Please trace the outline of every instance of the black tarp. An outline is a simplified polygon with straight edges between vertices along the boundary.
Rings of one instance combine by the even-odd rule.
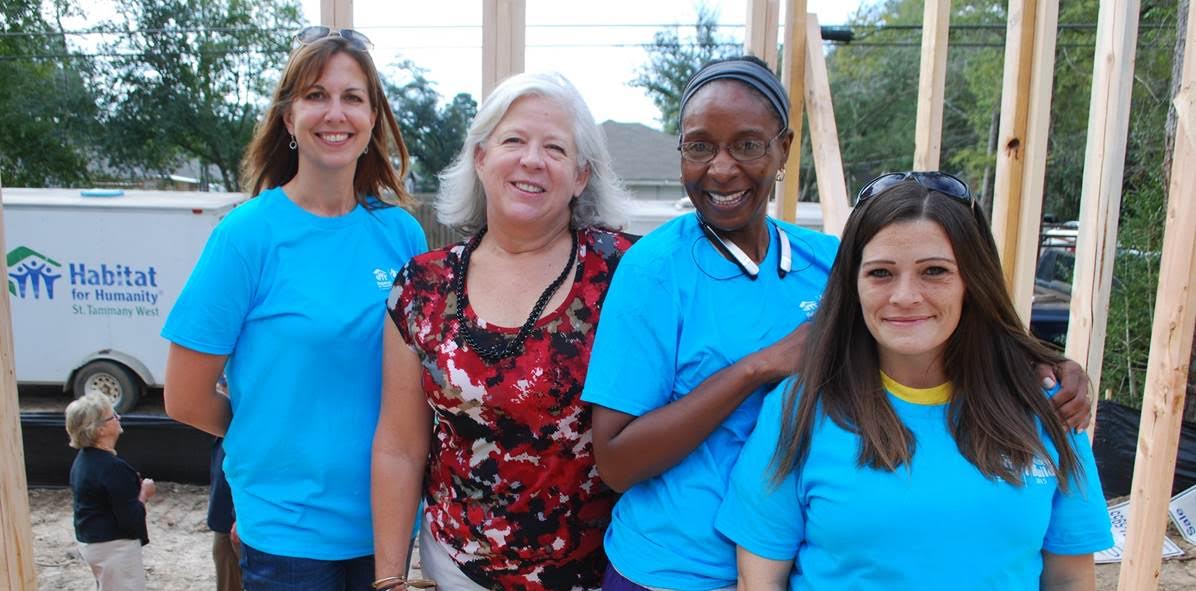
[[[1111,401],[1101,400],[1098,405],[1096,430],[1093,440],[1093,449],[1106,499],[1128,495],[1131,489],[1141,411]],[[1196,485],[1196,423],[1184,422],[1181,429],[1174,479],[1170,496]]]
[[[117,444],[117,452],[145,477],[160,481],[199,484],[207,484],[209,480],[209,461],[214,438],[203,432],[176,422],[166,416],[130,414],[120,416],[124,431]],[[77,450],[70,448],[64,424],[64,415],[60,412],[22,412],[20,416],[27,479],[30,486],[64,486],[68,484],[69,472]]]

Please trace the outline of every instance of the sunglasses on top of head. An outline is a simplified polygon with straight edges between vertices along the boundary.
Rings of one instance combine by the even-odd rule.
[[[306,45],[328,37],[338,36],[346,40],[351,48],[362,51],[369,51],[373,46],[372,42],[363,34],[353,29],[333,29],[327,26],[308,26],[295,33],[294,40],[301,45]]]
[[[855,202],[856,206],[906,180],[912,180],[926,189],[940,193],[974,207],[974,199],[967,184],[956,176],[938,171],[921,172],[915,171],[885,173],[869,181],[857,194]]]

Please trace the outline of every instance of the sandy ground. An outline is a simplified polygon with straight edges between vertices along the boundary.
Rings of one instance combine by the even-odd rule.
[[[148,586],[150,590],[214,589],[214,579],[210,551],[211,535],[205,524],[207,495],[205,487],[159,482],[158,495],[149,502],[148,510],[150,543],[144,550]],[[73,533],[70,491],[65,489],[34,489],[29,493],[32,516],[35,556],[40,590],[89,590],[95,587],[89,569],[79,556]],[[1159,591],[1191,591],[1196,588],[1196,547],[1188,544],[1172,529],[1169,536],[1186,551],[1185,557],[1163,561]],[[1097,565],[1098,591],[1116,591],[1120,564]]]

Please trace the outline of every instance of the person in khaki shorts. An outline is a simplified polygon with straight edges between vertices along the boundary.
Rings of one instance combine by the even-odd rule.
[[[207,524],[213,533],[212,555],[215,569],[217,591],[243,591],[239,562],[241,554],[240,543],[235,531],[235,514],[230,489],[222,468],[225,455],[222,444],[223,439],[218,437],[213,444],[210,468],[210,489],[207,520]]]
[[[79,450],[71,468],[69,480],[74,502],[74,526],[81,553],[96,578],[98,591],[141,591],[145,589],[145,576],[141,547],[148,543],[145,502],[156,493],[156,488],[152,479],[141,477],[134,468],[116,454],[115,445],[123,431],[119,415],[114,410],[109,399],[97,393],[84,396],[67,406],[65,420],[70,446]]]

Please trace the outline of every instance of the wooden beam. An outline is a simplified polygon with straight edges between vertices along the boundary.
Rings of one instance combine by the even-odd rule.
[[[1118,589],[1122,591],[1144,591],[1158,588],[1162,541],[1168,518],[1168,506],[1174,474],[1196,318],[1196,232],[1196,153],[1196,144],[1192,137],[1196,124],[1190,108],[1178,108],[1181,104],[1191,106],[1196,88],[1196,12],[1189,6],[1187,37],[1180,89],[1176,99],[1178,117],[1164,238],[1137,449],[1131,493],[1130,513]]]
[[[1010,0],[1001,113],[992,220],[993,230],[1014,304],[1024,324],[1028,326],[1033,293],[1034,268],[1037,258],[1052,90],[1056,33],[1058,21],[1058,0]]]
[[[950,0],[926,0],[924,8],[922,44],[913,166],[915,170],[931,171],[939,169],[940,163],[943,110],[945,99],[945,85],[950,15]]]
[[[748,0],[745,36],[745,51],[762,59],[775,71],[777,65],[777,39],[779,24],[779,0]]]
[[[850,212],[850,204],[846,186],[825,58],[822,48],[819,20],[816,15],[810,14],[807,18],[806,80],[805,85],[812,151],[823,218],[823,232],[837,236],[841,233]]]
[[[483,6],[483,83],[482,94],[484,100],[501,81],[515,74],[523,72],[525,67],[525,58],[526,5],[524,0],[485,0]]]
[[[321,24],[336,29],[353,28],[353,0],[321,0]]]
[[[778,218],[795,223],[797,203],[800,196],[801,180],[801,152],[802,146],[805,72],[807,45],[806,8],[807,4],[806,0],[787,0],[786,5],[785,32],[781,75],[783,83],[787,90],[790,103],[789,126],[794,132],[794,138],[785,166],[786,174],[778,189]],[[818,41],[821,46],[821,38],[819,34]]]
[[[1079,362],[1086,370],[1096,392],[1101,392],[1100,381],[1106,335],[1108,308],[1113,276],[1132,90],[1140,2],[1136,0],[1108,0],[1100,4],[1087,142],[1080,208],[1079,227],[1067,339],[1066,356]],[[1097,396],[1093,396],[1091,427],[1095,427]]]
[[[18,591],[32,591],[37,588],[36,573],[34,569],[30,515],[24,461],[17,388],[15,379],[10,297],[7,289],[0,289],[0,551],[3,555],[3,561],[0,565],[0,588]],[[0,253],[5,253],[2,195],[0,186]],[[0,276],[8,278],[8,271],[6,257],[0,257]]]

